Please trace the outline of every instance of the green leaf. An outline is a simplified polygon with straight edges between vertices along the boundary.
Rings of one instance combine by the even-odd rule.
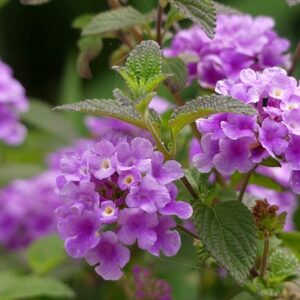
[[[21,4],[26,5],[40,5],[45,4],[53,0],[21,0]]]
[[[92,77],[92,73],[90,67],[90,62],[96,58],[102,50],[103,46],[102,40],[99,35],[91,35],[93,36],[88,36],[81,38],[78,42],[78,46],[80,50],[80,52],[77,61],[77,68],[79,75],[83,78],[87,79],[91,79]]]
[[[276,158],[269,157],[268,158],[263,160],[260,164],[264,166],[271,167],[281,167],[281,166],[280,162],[275,159]]]
[[[34,272],[39,275],[43,275],[48,273],[54,269],[62,263],[66,258],[63,242],[59,239],[57,235],[50,235],[52,236],[47,236],[40,239],[33,243],[27,250],[27,260],[29,265]]]
[[[64,140],[73,141],[77,136],[77,134],[71,123],[67,121],[64,117],[56,112],[52,111],[50,106],[44,102],[38,101],[40,100],[30,99],[30,110],[26,113],[22,115],[22,118],[25,122],[38,128],[50,132]]]
[[[60,298],[66,299],[73,298],[75,295],[71,288],[66,285],[60,281],[56,279],[48,277],[40,277],[33,275],[21,276],[17,276],[11,273],[6,272],[4,273],[0,273],[0,300],[10,300],[29,299],[42,296],[50,298]]]
[[[254,219],[247,207],[238,201],[229,201],[215,206],[207,206],[199,204],[194,205],[194,220],[203,243],[212,256],[222,265],[226,268],[234,279],[240,283],[245,282],[254,263],[256,255],[257,241],[257,234]]]
[[[300,252],[300,232],[296,231],[291,231],[293,232],[282,232],[278,234],[278,236],[281,240],[284,246],[285,246],[297,252]]]
[[[299,262],[296,256],[290,252],[281,248],[278,248],[270,255],[269,260],[269,270],[267,274],[268,280],[268,281],[273,283],[280,282],[284,281],[290,277],[296,276],[298,273],[299,266]]]
[[[147,41],[143,41],[131,51],[128,57],[124,67],[118,67],[117,70],[124,79],[133,95],[133,98],[138,98],[143,96],[151,92],[156,88],[158,84],[165,80],[167,76],[162,72],[162,56],[161,51],[159,45],[154,41],[151,40]]]
[[[0,0],[0,8],[4,7],[6,5],[11,1],[9,0]]]
[[[116,100],[110,99],[95,99],[91,100],[87,100],[71,104],[62,105],[54,108],[55,110],[80,112],[98,116],[110,117],[121,120],[141,128],[146,128],[145,124],[136,110],[133,105],[126,105],[120,101],[115,99]]]
[[[212,0],[169,0],[173,7],[177,9],[182,15],[191,20],[202,28],[205,32],[209,38],[213,38],[214,36],[216,25],[216,10],[214,4]]]
[[[216,8],[216,12],[218,16],[218,14],[233,15],[239,15],[243,14],[243,13],[239,11],[234,8],[231,7],[218,2],[214,1],[214,4]]]
[[[177,92],[185,87],[187,80],[187,68],[185,64],[180,58],[174,57],[172,58],[164,58],[163,61],[163,72],[166,74],[171,74],[170,78],[167,79],[167,83],[171,88],[173,92]]]
[[[142,14],[131,6],[123,7],[109,11],[101,13],[93,17],[91,21],[84,27],[82,33],[83,35],[100,34],[118,30],[123,30],[132,27],[136,25],[142,24],[148,21],[148,17]]]
[[[254,108],[248,105],[241,101],[236,100],[229,96],[225,96],[214,94],[211,95],[200,97],[194,100],[188,101],[185,105],[175,109],[169,121],[169,125],[172,131],[173,138],[174,140],[183,127],[184,127],[200,118],[206,117],[211,114],[222,112],[228,112],[240,114],[245,114],[254,115],[258,112]]]
[[[257,296],[254,297],[254,296],[249,293],[245,291],[243,291],[234,296],[231,300],[258,300]]]
[[[75,19],[74,20],[72,23],[72,28],[77,29],[82,29],[91,21],[94,16],[93,14],[84,14],[82,15],[81,15]]]

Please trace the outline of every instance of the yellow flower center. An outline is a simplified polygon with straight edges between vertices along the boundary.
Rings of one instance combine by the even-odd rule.
[[[124,183],[128,185],[132,184],[134,180],[133,176],[131,175],[129,175],[124,178]]]
[[[110,216],[113,215],[114,211],[114,208],[110,206],[108,206],[104,209],[104,213],[106,216]]]
[[[101,166],[102,169],[109,169],[111,167],[110,162],[108,159],[106,159],[102,161]]]
[[[275,89],[274,94],[276,97],[280,97],[282,94],[282,90],[280,89]]]

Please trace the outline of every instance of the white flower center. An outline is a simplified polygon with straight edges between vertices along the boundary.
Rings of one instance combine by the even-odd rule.
[[[282,96],[283,92],[281,89],[278,88],[274,90],[274,94],[277,98],[278,97]]]
[[[111,167],[110,160],[108,159],[104,159],[101,163],[101,168],[104,169],[109,169]]]
[[[133,183],[134,181],[134,179],[132,175],[129,175],[125,177],[123,182],[127,185],[129,185]]]

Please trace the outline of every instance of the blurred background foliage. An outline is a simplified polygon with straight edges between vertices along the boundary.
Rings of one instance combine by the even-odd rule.
[[[106,0],[55,0],[44,6],[23,6],[16,0],[0,0],[0,57],[13,68],[15,77],[22,82],[32,103],[33,110],[23,117],[29,129],[29,136],[21,147],[11,148],[1,145],[0,158],[0,185],[4,185],[12,179],[18,177],[27,177],[39,173],[43,168],[45,154],[56,149],[60,146],[69,144],[73,138],[86,133],[83,123],[83,117],[79,114],[60,114],[47,109],[56,105],[77,101],[87,98],[101,98],[110,97],[112,89],[120,85],[120,79],[116,73],[109,68],[109,57],[119,44],[116,40],[105,40],[102,52],[92,63],[93,78],[89,80],[84,80],[80,78],[76,70],[76,61],[78,52],[77,43],[80,34],[78,30],[72,28],[71,24],[75,18],[83,14],[90,13],[94,14],[107,9]],[[205,300],[222,299],[229,299],[239,290],[238,286],[234,287],[230,279],[219,280],[214,269],[207,269],[201,273],[201,267],[195,265],[196,255],[190,237],[183,237],[183,247],[178,255],[172,259],[144,257],[140,260],[152,264],[158,276],[167,280],[172,284],[174,300],[192,300],[197,299],[197,294],[205,295]],[[278,34],[291,40],[291,50],[294,51],[297,42],[300,38],[300,5],[290,8],[284,0],[269,0],[265,1],[257,0],[227,0],[222,2],[243,11],[255,15],[268,15],[274,17]],[[54,271],[54,276],[66,278],[71,274],[76,274],[72,279],[68,281],[77,293],[77,299],[123,299],[122,288],[122,282],[116,283],[105,283],[88,267],[81,273],[75,264],[69,271],[67,267],[63,273],[58,269],[59,276]],[[144,12],[149,11],[157,5],[157,0],[132,0],[128,3]],[[300,78],[300,65],[295,72],[296,78]],[[34,99],[41,99],[45,106],[39,104]],[[300,226],[300,216],[298,212],[297,222]],[[130,272],[132,265],[126,269]],[[76,263],[72,262],[69,266]]]

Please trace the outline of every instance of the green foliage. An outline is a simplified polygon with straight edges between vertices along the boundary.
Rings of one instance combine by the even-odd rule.
[[[28,5],[38,5],[45,4],[53,0],[21,0],[21,4]]]
[[[300,265],[298,260],[296,256],[290,252],[281,248],[278,248],[270,255],[269,260],[269,271],[267,275],[267,280],[272,283],[281,282],[289,279],[298,275]]]
[[[133,105],[126,105],[119,100],[115,99],[94,99],[92,100],[87,100],[71,104],[68,104],[56,107],[55,110],[80,112],[98,116],[110,117],[121,120],[141,128],[146,128],[146,126],[141,118],[139,114]]]
[[[2,272],[0,275],[0,300],[8,300],[29,299],[42,296],[50,298],[60,298],[67,299],[72,298],[75,296],[73,291],[66,285],[60,281],[56,279],[48,277],[40,277],[32,275],[17,276],[11,273],[6,272]]]
[[[148,17],[142,14],[131,6],[126,6],[128,7],[123,7],[109,11],[101,13],[93,17],[91,21],[85,26],[83,28],[82,34],[85,35],[97,34],[101,34],[113,31],[122,30],[132,27],[136,25],[142,24],[148,21]]]
[[[269,167],[281,167],[281,164],[275,159],[271,157],[267,157],[269,158],[263,160],[260,164],[261,165]]]
[[[95,16],[92,14],[85,14],[81,15],[75,19],[72,23],[72,27],[75,29],[80,29],[80,30],[84,28],[92,19]]]
[[[77,132],[75,131],[73,126],[61,115],[56,112],[52,111],[50,106],[44,102],[34,99],[30,99],[30,108],[28,112],[22,115],[22,119],[27,123],[37,128],[42,130],[47,131],[65,140],[70,141],[74,140],[77,136]]]
[[[177,9],[182,15],[191,20],[202,28],[210,38],[213,38],[215,32],[216,22],[216,10],[214,4],[212,0],[169,0],[173,7]]]
[[[225,96],[214,94],[212,95],[200,97],[194,100],[189,101],[183,106],[175,109],[169,121],[169,125],[172,131],[174,142],[180,130],[184,127],[200,118],[206,117],[211,114],[215,113],[224,112],[228,112],[253,115],[257,113],[255,109],[248,105],[240,101],[236,100],[229,96]]]
[[[235,15],[239,15],[243,13],[241,12],[236,9],[231,7],[218,2],[214,1],[214,3],[216,10],[217,15],[220,14]]]
[[[294,6],[295,5],[300,4],[300,0],[287,0],[287,2],[290,6]]]
[[[102,40],[100,36],[98,35],[90,35],[92,36],[88,36],[81,38],[78,42],[78,46],[80,51],[77,62],[77,68],[79,75],[83,78],[87,79],[91,79],[92,77],[92,73],[90,67],[90,62],[96,58],[102,50],[103,46]]]
[[[285,246],[295,251],[296,252],[300,252],[300,232],[294,231],[292,232],[282,232],[278,234],[278,236],[282,242],[284,246]]]
[[[42,275],[49,273],[52,270],[59,266],[66,258],[63,242],[59,239],[57,235],[51,235],[38,240],[31,245],[27,250],[27,260],[29,265],[35,274]]]
[[[173,92],[176,92],[184,88],[186,84],[187,80],[187,69],[185,64],[180,58],[174,57],[172,58],[164,58],[163,61],[163,72],[166,74],[171,74],[170,78],[167,79],[167,84],[169,85]]]
[[[144,96],[153,91],[158,85],[160,83],[165,80],[167,76],[162,72],[162,56],[161,51],[159,45],[154,41],[150,40],[141,42],[129,55],[125,64],[125,66],[116,68],[117,70],[126,82],[132,94],[134,99]],[[150,98],[148,104],[151,100]]]
[[[262,297],[269,299],[269,297],[277,297],[281,292],[283,288],[283,285],[280,283],[274,284],[270,284],[266,281],[263,279],[259,277],[255,277],[252,282],[248,284],[248,288],[254,293]]]
[[[199,202],[193,203],[194,209],[194,220],[203,243],[211,255],[215,259],[228,270],[232,277],[240,283],[244,283],[249,275],[249,271],[253,266],[256,254],[257,240],[256,226],[252,215],[248,208],[238,201],[230,201],[212,206],[203,205]]]
[[[254,296],[249,293],[245,291],[243,291],[234,296],[231,300],[258,300],[257,296],[254,297]]]
[[[0,0],[0,9],[10,2],[10,0]]]

